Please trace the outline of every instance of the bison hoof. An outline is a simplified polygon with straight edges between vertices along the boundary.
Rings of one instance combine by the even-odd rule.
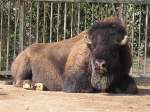
[[[23,84],[23,88],[29,90],[36,90],[43,91],[45,89],[43,84],[41,83],[36,83],[30,80],[24,80]]]
[[[23,83],[23,88],[29,90],[33,90],[34,88],[34,82],[33,82],[30,80],[24,80]]]
[[[43,91],[44,89],[44,85],[41,83],[35,83],[35,90]]]

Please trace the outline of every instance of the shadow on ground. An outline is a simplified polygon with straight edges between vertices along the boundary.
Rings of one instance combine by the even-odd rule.
[[[150,95],[150,88],[146,89],[140,88],[139,91],[139,95]]]
[[[5,93],[0,93],[0,95],[8,95]]]

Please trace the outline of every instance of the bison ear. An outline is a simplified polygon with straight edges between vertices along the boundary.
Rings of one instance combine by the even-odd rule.
[[[123,39],[122,41],[121,39],[120,45],[124,45],[128,44],[129,38],[126,34]]]

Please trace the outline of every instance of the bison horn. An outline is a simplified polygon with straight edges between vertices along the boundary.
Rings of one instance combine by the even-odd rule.
[[[123,39],[120,43],[120,45],[126,45],[128,43],[128,39],[129,40],[127,35],[125,35]]]

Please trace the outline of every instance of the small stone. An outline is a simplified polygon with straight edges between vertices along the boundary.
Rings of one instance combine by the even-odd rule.
[[[150,106],[150,104],[146,104],[146,106]]]
[[[25,110],[29,110],[30,109],[28,105],[26,108],[25,106]]]

